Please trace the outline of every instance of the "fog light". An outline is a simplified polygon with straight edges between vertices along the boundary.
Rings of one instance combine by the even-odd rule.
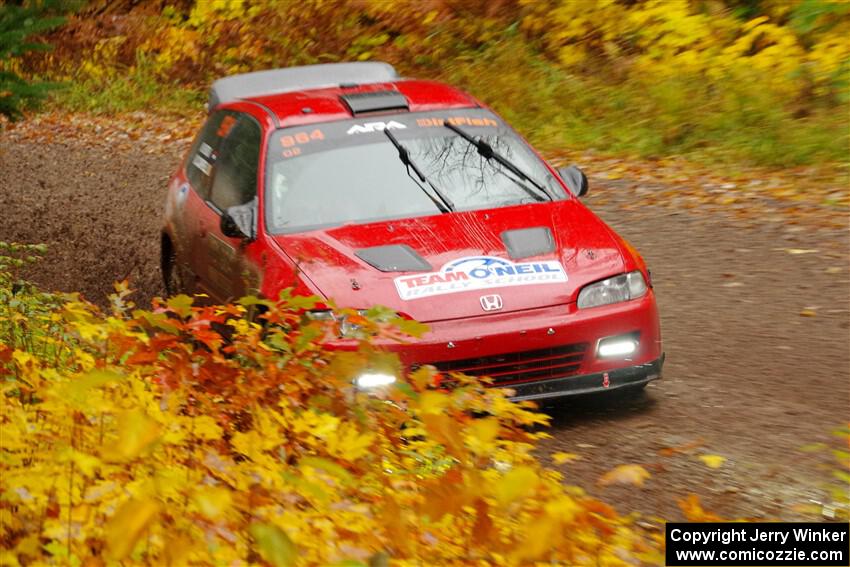
[[[396,377],[390,374],[376,373],[365,373],[356,378],[355,383],[359,388],[367,389],[391,385],[396,381]]]
[[[611,337],[600,341],[598,346],[597,353],[599,357],[612,357],[629,355],[635,352],[637,348],[637,341],[631,337]]]

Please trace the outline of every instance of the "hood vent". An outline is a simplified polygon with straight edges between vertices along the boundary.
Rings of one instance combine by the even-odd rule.
[[[385,245],[356,250],[355,255],[362,260],[380,271],[385,272],[431,271],[432,266],[407,245]]]
[[[505,231],[501,233],[501,238],[511,258],[515,260],[551,253],[555,251],[555,243],[551,230],[547,227],[535,227],[529,228]]]
[[[409,105],[407,98],[402,94],[396,91],[376,91],[378,92],[359,93],[343,95],[340,98],[349,108],[354,115],[376,112],[396,110],[401,110],[408,111]]]

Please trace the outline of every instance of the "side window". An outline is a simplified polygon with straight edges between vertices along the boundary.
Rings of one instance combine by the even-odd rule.
[[[257,173],[261,142],[261,128],[251,116],[241,115],[219,148],[210,197],[210,201],[219,209],[223,211],[231,207],[249,203],[257,194]]]
[[[218,156],[219,148],[222,140],[236,124],[236,118],[231,112],[219,111],[212,114],[204,125],[189,154],[189,158],[186,166],[187,176],[191,185],[204,199],[208,199],[211,185],[214,165]]]

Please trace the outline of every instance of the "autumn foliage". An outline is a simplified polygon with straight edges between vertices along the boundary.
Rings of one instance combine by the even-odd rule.
[[[155,107],[184,113],[200,107],[209,81],[225,75],[261,69],[339,61],[377,59],[392,62],[404,75],[445,80],[468,90],[499,111],[543,149],[575,148],[654,156],[686,153],[724,164],[733,159],[772,165],[846,160],[850,84],[850,3],[834,0],[603,0],[588,2],[569,0],[301,0],[297,2],[226,0],[172,2],[92,0],[49,37],[55,51],[27,57],[19,63],[35,75],[74,84],[63,96],[63,104],[74,109],[109,111]]]
[[[845,39],[850,30],[850,9],[845,3],[827,0],[764,0],[747,3],[732,1],[709,3],[690,0],[661,0],[580,2],[556,0],[455,1],[423,2],[415,0],[304,0],[296,4],[265,0],[215,0],[162,6],[161,2],[122,3],[134,10],[104,10],[95,1],[59,36],[54,61],[69,63],[70,52],[83,56],[82,66],[66,66],[66,71],[102,76],[145,60],[163,77],[184,82],[203,81],[221,74],[342,59],[387,59],[407,70],[429,68],[437,72],[444,64],[503,40],[507,28],[513,26],[569,71],[581,73],[606,72],[654,82],[672,76],[695,75],[712,84],[745,76],[762,79],[761,88],[800,97],[808,89],[825,96],[847,95],[850,47]]]
[[[658,541],[637,531],[631,521],[575,487],[565,486],[559,472],[542,467],[531,453],[548,418],[471,379],[458,376],[453,390],[436,388],[437,376],[426,366],[378,396],[355,390],[351,380],[363,370],[398,365],[392,355],[373,350],[365,340],[351,352],[331,352],[321,346],[334,327],[301,317],[314,300],[284,296],[275,302],[261,301],[266,313],[255,323],[245,316],[259,304],[254,298],[229,306],[201,306],[185,295],[155,302],[151,310],[134,308],[125,285],[118,285],[105,311],[75,296],[47,296],[11,276],[13,257],[39,256],[36,247],[6,245],[0,288],[0,370],[0,430],[0,563],[6,565],[54,563],[76,565],[139,564],[398,565],[505,564],[558,559],[571,564],[615,564],[659,561]],[[378,312],[360,321],[364,335],[406,341],[419,327]]]

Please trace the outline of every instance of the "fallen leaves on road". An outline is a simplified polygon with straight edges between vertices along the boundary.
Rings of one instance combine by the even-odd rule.
[[[169,154],[181,155],[187,150],[203,119],[201,114],[193,118],[171,117],[145,112],[137,112],[116,116],[97,115],[52,111],[32,115],[22,122],[5,125],[1,135],[17,141],[46,144],[75,142],[91,146],[107,146],[114,151],[130,151],[146,154]]]
[[[600,198],[594,187],[600,186],[615,192],[628,193],[629,199],[620,207],[626,210],[639,210],[647,206],[700,211],[724,211],[738,219],[789,225],[805,225],[831,229],[846,229],[847,214],[850,209],[850,175],[846,166],[839,164],[823,164],[788,168],[780,170],[739,165],[733,167],[719,168],[692,162],[675,155],[654,160],[608,156],[591,151],[563,151],[548,156],[555,167],[574,163],[583,169],[591,182],[590,203],[603,205],[608,202],[607,195]]]
[[[705,454],[698,457],[706,466],[713,469],[717,469],[723,466],[727,459],[723,456],[710,454]]]
[[[700,447],[705,443],[701,437],[694,440],[675,447],[670,447],[659,450],[658,453],[660,456],[669,457],[681,453],[686,453]]]
[[[642,487],[646,479],[650,478],[650,474],[644,467],[634,464],[621,465],[606,473],[599,479],[597,484],[600,486],[607,486],[615,484],[627,484]]]
[[[553,461],[556,465],[560,465],[581,459],[580,455],[572,453],[556,452],[551,455]]]
[[[688,521],[693,522],[714,522],[723,521],[723,518],[705,510],[702,506],[700,499],[696,494],[689,494],[687,498],[678,501],[680,508]]]

